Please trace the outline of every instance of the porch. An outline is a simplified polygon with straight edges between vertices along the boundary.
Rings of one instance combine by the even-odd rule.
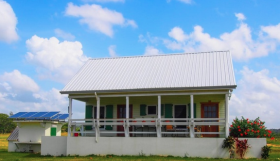
[[[83,137],[95,137],[96,142],[99,137],[180,137],[191,138],[214,137],[223,138],[229,135],[228,118],[228,101],[230,94],[230,90],[224,90],[222,91],[200,92],[177,92],[147,93],[136,94],[134,93],[107,95],[109,94],[79,95],[69,95],[69,121],[68,136],[73,136],[78,134]],[[72,99],[75,99],[86,102],[85,115],[85,119],[72,119],[71,115],[72,111]],[[76,131],[76,127],[80,127],[80,131]]]

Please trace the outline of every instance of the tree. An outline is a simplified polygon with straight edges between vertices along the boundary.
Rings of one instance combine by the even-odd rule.
[[[10,116],[6,115],[8,114],[0,113],[0,133],[4,133],[11,132],[14,128],[15,130],[16,124],[12,121],[14,120],[7,118]]]

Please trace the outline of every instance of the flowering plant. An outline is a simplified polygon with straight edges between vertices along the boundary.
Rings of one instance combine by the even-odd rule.
[[[245,119],[243,116],[241,119],[235,118],[237,119],[233,120],[232,125],[230,125],[230,135],[234,137],[258,137],[256,138],[264,137],[268,137],[272,139],[275,138],[270,134],[273,133],[269,130],[267,130],[264,124],[266,123],[262,121],[261,121],[259,117],[254,120]]]

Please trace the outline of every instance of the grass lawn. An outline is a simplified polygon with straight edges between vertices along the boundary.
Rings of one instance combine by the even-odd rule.
[[[0,134],[0,161],[8,160],[27,161],[31,160],[32,161],[43,160],[47,161],[56,160],[78,161],[87,160],[93,160],[97,161],[100,160],[105,161],[109,160],[112,161],[133,160],[137,161],[146,160],[158,161],[165,160],[172,161],[172,160],[176,161],[183,160],[199,160],[197,161],[204,160],[211,161],[211,160],[215,161],[222,160],[231,160],[229,159],[218,159],[196,158],[191,158],[171,157],[149,156],[110,156],[112,155],[104,156],[90,156],[82,157],[78,156],[68,157],[60,157],[44,156],[40,156],[40,154],[24,153],[9,153],[7,152],[8,146],[7,138],[10,134]],[[272,152],[270,153],[271,157],[267,160],[271,160],[280,161],[280,138],[276,138],[278,139],[276,141],[272,141],[268,139],[268,144],[273,147],[272,148]],[[252,161],[257,159],[246,159],[246,161]],[[64,133],[61,135],[65,136],[68,135]],[[233,160],[239,160],[237,159],[230,159]]]

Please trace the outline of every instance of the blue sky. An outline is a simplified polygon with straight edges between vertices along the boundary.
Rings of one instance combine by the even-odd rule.
[[[115,0],[85,0],[69,1],[47,0],[36,1],[0,0],[0,102],[0,112],[4,113],[24,111],[32,111],[59,110],[66,113],[68,103],[67,96],[58,93],[88,58],[115,57],[121,56],[148,55],[223,50],[230,50],[232,54],[236,78],[237,88],[230,99],[230,114],[231,120],[236,116],[242,116],[253,119],[259,116],[269,128],[280,128],[279,114],[280,80],[280,14],[279,9],[280,5],[279,1],[239,0],[227,0],[223,1],[217,0],[208,1],[198,0]],[[74,117],[81,118],[84,112],[83,103],[74,102]]]

